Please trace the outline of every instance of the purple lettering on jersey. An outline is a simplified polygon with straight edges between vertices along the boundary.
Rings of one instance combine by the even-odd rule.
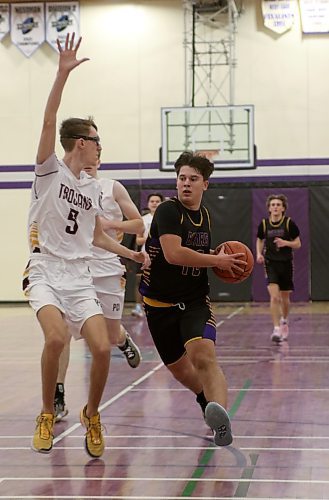
[[[278,237],[282,238],[284,235],[284,228],[277,228],[275,229],[268,229],[267,234],[268,238],[273,238]]]
[[[206,232],[198,232],[188,231],[188,233],[186,241],[186,246],[195,247],[205,247],[209,246],[209,234]]]

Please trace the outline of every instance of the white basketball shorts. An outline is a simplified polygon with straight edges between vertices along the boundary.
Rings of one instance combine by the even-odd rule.
[[[69,327],[70,332],[75,339],[81,338],[80,332],[83,325],[86,320],[94,315],[103,314],[99,299],[98,299],[89,268],[88,263],[82,260],[72,262],[47,255],[40,254],[36,256],[32,256],[25,273],[25,292],[29,300],[31,306],[36,313],[43,307],[47,305],[53,305],[61,311]]]
[[[116,263],[111,260],[100,260],[90,260],[89,265],[98,298],[100,302],[105,318],[114,319],[121,319],[122,317],[124,305],[126,278],[125,280],[125,268],[118,259]]]

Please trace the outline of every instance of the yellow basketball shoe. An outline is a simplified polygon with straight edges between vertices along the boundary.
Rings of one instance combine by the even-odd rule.
[[[54,415],[50,413],[41,413],[36,420],[36,426],[31,446],[34,451],[42,453],[48,453],[51,451],[53,444],[53,433],[54,419]]]
[[[81,423],[87,430],[85,437],[85,448],[87,452],[91,457],[95,458],[99,458],[103,454],[104,450],[104,441],[102,433],[102,426],[100,420],[100,416],[99,412],[95,415],[91,417],[86,416],[86,411],[87,405],[80,411],[80,419]]]

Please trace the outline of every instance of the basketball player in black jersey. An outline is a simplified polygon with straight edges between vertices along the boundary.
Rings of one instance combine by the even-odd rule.
[[[299,229],[293,220],[285,215],[288,205],[286,196],[282,194],[277,195],[273,195],[268,196],[266,204],[269,213],[269,217],[262,220],[258,227],[256,244],[257,258],[257,263],[264,264],[270,298],[270,308],[273,324],[273,331],[271,338],[273,342],[280,342],[287,339],[289,330],[288,327],[288,318],[290,302],[290,293],[294,290],[293,277],[293,250],[301,247],[300,235]],[[265,256],[263,254],[265,247]]]
[[[225,255],[223,248],[217,256],[211,249],[210,219],[207,209],[201,205],[203,193],[207,189],[209,177],[213,171],[213,164],[205,157],[189,152],[183,152],[175,163],[177,178],[177,198],[165,201],[159,205],[154,215],[146,244],[146,248],[151,258],[151,268],[142,275],[140,290],[143,299],[148,326],[161,359],[176,379],[195,394],[204,414],[206,422],[214,432],[215,443],[220,446],[230,445],[232,441],[231,427],[229,417],[225,409],[227,404],[227,385],[223,372],[217,363],[215,347],[216,333],[216,324],[208,296],[209,289],[207,271],[207,267],[218,267],[233,272],[241,262],[242,254]]]

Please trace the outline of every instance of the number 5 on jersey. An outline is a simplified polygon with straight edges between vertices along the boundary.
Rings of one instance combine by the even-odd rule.
[[[71,225],[67,225],[65,229],[66,232],[70,234],[76,234],[77,230],[78,230],[77,217],[79,213],[77,210],[71,209],[70,208],[70,212],[68,216],[68,220],[73,222],[73,224]]]

